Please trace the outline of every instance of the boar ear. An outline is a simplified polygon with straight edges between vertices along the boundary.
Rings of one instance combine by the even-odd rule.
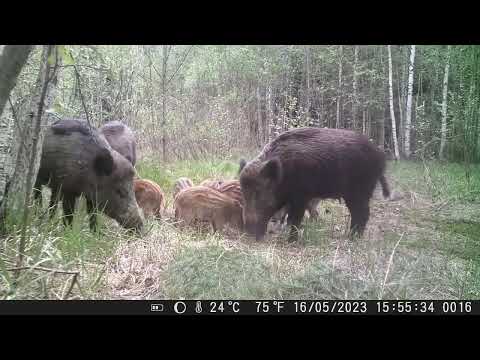
[[[267,161],[261,170],[261,174],[271,180],[275,181],[279,181],[281,177],[281,164],[279,160],[280,159],[275,158],[268,161]]]
[[[94,161],[94,169],[96,174],[100,176],[108,176],[112,174],[114,165],[114,161],[112,156],[109,150],[105,148],[102,148],[98,153],[95,158]]]
[[[245,166],[246,164],[246,160],[242,158],[241,160],[240,158],[239,165],[239,172],[237,173],[240,173]]]

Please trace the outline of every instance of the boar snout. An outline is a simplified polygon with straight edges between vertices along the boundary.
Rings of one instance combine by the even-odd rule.
[[[256,216],[253,214],[244,213],[245,224],[244,228],[248,234],[255,237],[257,241],[261,241],[264,237],[267,229],[267,223],[264,219],[260,219]]]
[[[126,216],[122,217],[118,220],[122,227],[133,231],[138,234],[142,233],[144,223],[144,219],[141,213],[138,208],[139,207],[134,207],[132,206],[129,210]]]

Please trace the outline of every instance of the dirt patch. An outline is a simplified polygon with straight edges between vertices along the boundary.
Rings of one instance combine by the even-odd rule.
[[[457,295],[451,288],[448,278],[441,278],[445,274],[461,275],[465,266],[459,261],[452,262],[436,252],[434,228],[426,226],[428,217],[436,206],[426,197],[396,185],[393,199],[384,199],[378,188],[371,201],[371,214],[364,237],[352,241],[346,236],[351,218],[345,205],[334,200],[323,200],[319,207],[320,217],[319,221],[305,220],[300,241],[292,244],[287,242],[288,228],[268,234],[264,241],[257,242],[252,238],[229,229],[221,233],[202,232],[198,233],[190,229],[180,229],[172,225],[173,211],[169,209],[162,221],[154,223],[150,234],[142,239],[121,243],[108,265],[107,280],[111,298],[136,299],[165,298],[166,269],[176,262],[183,249],[188,248],[201,253],[203,248],[220,247],[229,252],[233,252],[245,259],[261,259],[251,261],[258,265],[258,261],[269,269],[268,273],[281,284],[290,283],[296,279],[308,278],[310,283],[303,293],[308,294],[309,286],[320,287],[333,286],[320,293],[354,297],[393,298],[412,296],[418,298],[450,298]],[[336,279],[354,278],[358,294],[347,288],[339,292]],[[318,279],[319,284],[311,285],[315,278],[311,272],[318,264],[328,273],[332,280]],[[218,296],[228,297],[228,289],[222,289]],[[192,285],[208,283],[208,273],[203,275],[206,279]],[[196,280],[181,278],[182,283]],[[194,268],[202,269],[202,264],[195,264]],[[236,278],[233,269],[231,274],[224,274]],[[272,296],[280,296],[276,290]],[[227,263],[224,271],[229,272]],[[273,285],[265,283],[266,288]],[[193,257],[188,261],[196,262]],[[277,288],[280,294],[284,290]],[[349,280],[346,286],[353,283]]]

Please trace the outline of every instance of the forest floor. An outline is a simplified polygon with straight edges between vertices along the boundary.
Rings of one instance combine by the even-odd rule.
[[[388,175],[396,200],[384,200],[378,188],[371,201],[371,215],[366,232],[362,238],[352,241],[346,237],[350,219],[345,205],[333,200],[322,201],[319,207],[320,219],[305,221],[300,241],[293,244],[286,242],[287,229],[278,229],[260,242],[232,231],[220,234],[180,230],[173,225],[173,209],[161,221],[152,222],[149,235],[140,240],[120,242],[109,262],[106,273],[107,297],[129,299],[165,299],[174,298],[197,299],[449,299],[480,298],[480,216],[480,203],[474,193],[470,199],[453,196],[431,196],[437,185],[453,195],[449,182],[438,165],[431,166],[420,163],[392,163],[389,167]],[[213,165],[209,174],[198,173],[198,168],[181,173],[176,168],[162,173],[174,175],[172,179],[182,176],[189,176],[197,183],[205,178],[234,178],[237,164],[223,161]],[[139,173],[164,185],[167,196],[171,196],[171,185],[149,165],[139,166]],[[461,177],[461,170],[445,170]],[[461,181],[453,175],[453,181]],[[207,164],[199,169],[208,169]]]
[[[179,228],[174,224],[171,192],[176,178],[187,176],[196,184],[207,178],[235,178],[238,167],[234,160],[183,162],[162,166],[151,161],[144,161],[137,165],[139,176],[157,181],[166,193],[167,210],[161,220],[148,220],[145,234],[141,237],[130,237],[112,221],[102,216],[102,234],[90,234],[81,208],[82,216],[77,216],[72,229],[64,229],[58,222],[31,235],[27,250],[32,254],[26,262],[49,268],[78,271],[77,284],[71,290],[72,276],[65,274],[33,276],[34,272],[25,272],[23,278],[27,285],[8,298],[75,298],[98,299],[384,299],[480,299],[480,167],[471,167],[468,174],[462,165],[450,164],[405,162],[389,163],[387,176],[394,192],[394,200],[385,200],[378,188],[371,201],[371,215],[364,237],[351,241],[346,236],[350,219],[345,204],[326,199],[319,204],[319,220],[306,219],[298,242],[291,244],[286,239],[288,228],[277,229],[260,242],[232,230],[216,233]],[[5,264],[9,265],[8,254],[14,254],[15,235],[3,244]],[[1,277],[0,292],[7,287],[8,278]]]

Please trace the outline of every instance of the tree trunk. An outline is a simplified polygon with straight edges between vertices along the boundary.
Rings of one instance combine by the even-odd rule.
[[[24,120],[23,135],[24,146],[20,145],[18,152],[17,164],[12,180],[10,194],[7,201],[12,205],[9,209],[16,210],[16,206],[23,206],[22,228],[20,241],[18,250],[17,267],[22,266],[25,247],[27,227],[29,223],[30,210],[31,206],[33,185],[39,169],[45,132],[52,119],[49,115],[45,116],[45,111],[48,110],[53,103],[59,70],[60,58],[57,47],[53,45],[44,46],[40,68],[32,100],[30,104],[26,119]]]
[[[448,88],[448,78],[449,74],[450,56],[451,46],[448,46],[447,51],[447,57],[445,67],[443,85],[443,92],[442,111],[441,134],[441,141],[439,154],[439,158],[443,160],[444,158],[444,151],[446,143],[447,123],[447,110]]]
[[[404,101],[403,103],[404,97],[401,95],[403,94],[403,90],[401,85],[402,83],[403,77],[399,76],[399,72],[397,68],[397,83],[398,97],[399,119],[399,127],[398,131],[399,137],[399,143],[401,148],[403,145],[403,126],[404,122],[403,115],[403,107]],[[403,149],[399,148],[399,152]]]
[[[362,134],[366,134],[366,110],[364,109],[362,113]]]
[[[267,112],[266,119],[266,135],[267,133],[266,140],[267,142],[271,140],[272,140],[272,135],[273,131],[272,127],[274,126],[273,122],[273,118],[274,114],[273,115],[272,98],[272,87],[270,83],[267,88],[266,99]]]
[[[356,120],[357,114],[358,99],[357,88],[357,74],[358,54],[358,50],[359,48],[357,44],[354,49],[354,54],[353,75],[353,94],[352,115],[352,126],[353,130],[356,130],[357,124],[357,118]]]
[[[263,142],[263,131],[264,127],[263,126],[262,107],[262,103],[260,85],[257,85],[256,91],[257,107],[256,105],[257,111],[256,110],[257,116],[257,129],[258,129],[256,142],[258,147],[260,147]]]
[[[15,85],[16,80],[25,64],[34,46],[30,45],[7,45],[3,47],[0,57],[0,228],[2,227],[4,215],[4,211],[6,207],[3,201],[7,191],[7,187],[11,174],[11,151],[13,142],[11,130],[13,125],[11,119],[5,116],[2,116],[5,105],[9,98],[11,92]]]
[[[337,101],[336,128],[340,128],[342,126],[341,121],[340,106],[342,94],[342,76],[343,68],[342,64],[343,56],[343,45],[339,45],[339,58],[338,79],[338,84]]]
[[[0,57],[0,116],[2,115],[5,105],[8,100],[11,90],[15,87],[15,82],[21,70],[25,64],[34,46],[30,45],[6,45],[2,50]]]
[[[163,161],[165,162],[167,161],[167,157],[166,153],[167,149],[166,142],[166,122],[167,124],[166,115],[166,76],[167,70],[168,60],[170,49],[169,45],[163,45],[163,52],[162,75],[162,149]]]
[[[383,86],[387,86],[386,75],[387,71],[386,67],[386,63],[383,58],[383,47],[377,47],[379,55],[383,78],[380,79],[380,83],[384,91],[382,92],[384,95],[383,99],[384,101],[384,107],[380,110],[383,110],[382,113],[377,115],[378,120],[375,122],[377,133],[378,131],[377,138],[377,143],[380,148],[384,151],[385,141],[385,114],[388,109],[387,89]],[[379,112],[375,111],[376,115]]]
[[[394,147],[395,160],[399,160],[399,153],[397,140],[396,123],[394,111],[393,92],[393,83],[392,68],[392,64],[391,47],[389,44],[387,47],[388,51],[389,71],[389,94],[390,110],[392,125],[392,136]]]
[[[8,204],[9,211],[19,211],[26,203],[28,207],[33,184],[32,181],[34,181],[39,168],[44,136],[46,128],[54,121],[53,117],[45,113],[53,104],[55,93],[55,87],[57,83],[59,74],[60,55],[56,47],[52,45],[44,46],[40,65],[39,74],[36,81],[33,94],[27,109],[21,117],[14,120],[20,122],[16,128],[15,141],[16,147],[14,153],[16,157],[14,171],[9,189]],[[49,62],[49,58],[54,60]]]
[[[311,115],[310,113],[311,103],[311,96],[310,91],[311,93],[310,84],[310,50],[309,45],[305,47],[306,68],[306,105],[305,103],[306,111],[306,118],[309,123]]]
[[[405,143],[404,147],[405,151],[405,155],[407,159],[409,158],[411,153],[410,146],[411,123],[412,107],[413,79],[414,81],[414,69],[415,49],[415,45],[411,45],[411,52],[409,66],[408,88],[407,103],[406,115],[405,128]]]

